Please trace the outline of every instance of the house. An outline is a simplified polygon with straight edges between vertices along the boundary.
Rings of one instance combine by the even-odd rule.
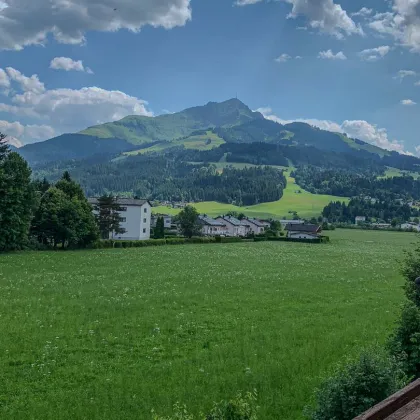
[[[226,223],[216,220],[210,217],[204,215],[200,215],[199,218],[199,222],[202,226],[202,234],[206,236],[228,235],[227,234],[227,228]]]
[[[355,219],[355,224],[357,225],[363,223],[367,222],[366,221],[366,217],[364,216],[356,216]]]
[[[283,229],[289,224],[303,224],[306,222],[303,220],[291,220],[284,219],[278,221],[281,223]]]
[[[164,228],[169,229],[171,228],[172,224],[172,217],[171,215],[159,214],[153,214],[152,217],[151,221],[151,225],[152,227],[156,227],[156,225],[158,217],[163,217],[164,221]]]
[[[260,221],[256,219],[251,219],[247,218],[246,221],[249,224],[250,228],[250,232],[258,235],[264,233],[265,229],[265,225]]]
[[[116,202],[120,207],[119,214],[121,218],[120,224],[121,228],[125,229],[125,233],[121,234],[110,233],[110,239],[123,240],[146,240],[150,239],[151,221],[151,210],[152,206],[148,200],[120,198]],[[91,205],[95,206],[99,203],[98,198],[89,198],[88,200]],[[97,210],[93,210],[95,215]]]
[[[246,236],[246,228],[241,222],[241,221],[233,217],[227,216],[222,216],[224,217],[219,217],[215,220],[225,224],[228,236],[242,237]]]
[[[420,225],[417,224],[412,222],[407,222],[409,223],[404,223],[400,225],[400,229],[410,231],[420,232]]]
[[[307,224],[289,224],[284,228],[287,232],[287,238],[294,239],[305,239],[314,240],[319,238],[322,230],[319,225]]]
[[[241,226],[243,226],[245,232],[245,236],[246,236],[252,233],[251,225],[248,221],[247,219],[242,219],[241,221],[240,219]]]
[[[388,229],[392,227],[391,224],[387,223],[373,223],[371,226],[378,229]]]

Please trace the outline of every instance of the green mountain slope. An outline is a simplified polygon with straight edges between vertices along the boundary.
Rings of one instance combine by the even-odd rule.
[[[242,124],[254,120],[264,120],[263,116],[259,113],[251,111],[247,106],[237,99],[233,99],[220,103],[211,102],[206,105],[187,109],[178,113],[162,115],[157,117],[133,116],[126,117],[119,121],[104,124],[88,128],[79,134],[89,135],[101,138],[118,138],[123,139],[133,144],[137,144],[148,143],[156,141],[170,141],[189,136],[192,132],[209,128],[218,127],[228,127]]]

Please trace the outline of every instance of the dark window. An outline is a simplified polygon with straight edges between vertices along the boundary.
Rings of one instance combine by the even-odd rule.
[[[127,211],[127,207],[120,207],[119,210],[121,212],[126,212]]]
[[[146,223],[147,221],[146,217],[145,219],[144,217],[143,222]]]
[[[143,231],[143,233],[146,233],[146,228],[144,228]]]
[[[147,208],[144,208],[144,213],[147,213]]]
[[[126,218],[125,217],[121,217],[120,220],[120,222],[126,222]]]

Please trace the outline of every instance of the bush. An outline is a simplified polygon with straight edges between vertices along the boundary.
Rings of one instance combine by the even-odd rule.
[[[174,237],[172,238],[168,238],[166,239],[166,243],[169,245],[174,245],[185,244],[185,240],[184,238]]]
[[[333,375],[322,383],[316,392],[315,399],[315,407],[307,408],[305,413],[308,419],[315,420],[329,420],[333,419],[350,420],[386,398],[405,386],[409,381],[397,363],[379,348],[368,351],[364,351],[359,358],[337,367]]]
[[[238,237],[222,237],[221,240],[222,243],[235,243],[242,242],[242,238]]]
[[[266,241],[270,238],[268,238],[264,236],[254,236],[254,242],[261,242]]]
[[[222,239],[220,235],[216,235],[218,236],[215,236],[215,242],[217,243],[221,243]]]
[[[256,404],[257,398],[255,390],[253,393],[248,393],[243,396],[239,394],[233,399],[229,401],[223,401],[214,405],[213,409],[206,415],[201,414],[196,417],[189,413],[186,406],[178,403],[175,404],[173,410],[174,412],[172,416],[168,417],[162,417],[153,412],[153,420],[257,420],[257,414],[258,408]]]

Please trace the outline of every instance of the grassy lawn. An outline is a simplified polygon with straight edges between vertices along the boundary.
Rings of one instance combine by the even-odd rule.
[[[420,174],[416,172],[406,171],[402,171],[402,170],[390,167],[388,167],[386,171],[384,176],[378,178],[387,178],[403,176],[404,175],[411,176],[415,179],[418,179],[420,175]]]
[[[318,217],[321,213],[324,207],[332,201],[349,201],[345,198],[327,195],[319,195],[310,193],[302,189],[296,184],[294,178],[289,177],[290,168],[286,170],[287,182],[287,186],[281,199],[277,201],[244,207],[240,207],[233,205],[215,202],[202,202],[193,204],[200,213],[205,213],[211,216],[215,216],[232,211],[242,212],[251,217],[270,218],[275,218],[290,217],[290,212],[297,211],[299,216],[308,218],[311,217]],[[153,208],[154,213],[177,214],[179,210],[174,209],[163,206]],[[221,168],[225,164],[219,163]]]
[[[403,298],[402,281],[396,261],[417,237],[413,234],[404,233],[340,230],[331,233],[332,242],[326,246],[291,243],[256,243],[193,245],[71,252],[20,253],[0,256],[0,363],[2,367],[0,387],[0,419],[150,419],[152,408],[163,414],[170,413],[173,402],[183,401],[195,412],[208,409],[214,401],[231,397],[239,390],[258,389],[261,419],[302,419],[302,410],[320,379],[335,362],[377,341],[383,342],[390,331]]]

